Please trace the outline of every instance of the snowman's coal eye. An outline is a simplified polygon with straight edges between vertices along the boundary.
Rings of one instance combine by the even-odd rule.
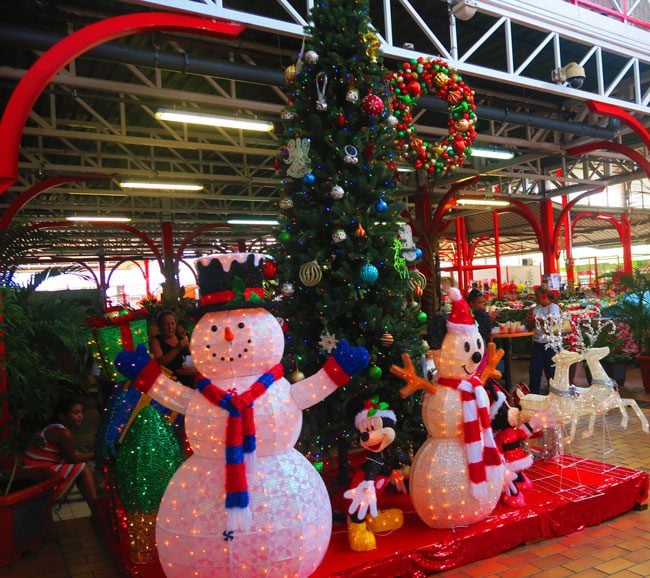
[[[245,327],[245,324],[242,322],[241,321],[238,325],[238,329],[239,328],[241,329]]]
[[[464,347],[465,351],[468,352],[470,351],[470,346],[469,342],[465,342]]]
[[[477,339],[477,348],[480,349],[481,349],[481,340],[479,339]]]
[[[214,332],[215,332],[219,329],[218,328],[216,325],[212,325],[211,327],[211,331]]]

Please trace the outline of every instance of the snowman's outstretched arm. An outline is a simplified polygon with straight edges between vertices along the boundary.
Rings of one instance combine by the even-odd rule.
[[[366,368],[370,360],[370,356],[364,347],[351,347],[346,340],[342,340],[334,352],[327,360],[322,369],[308,378],[295,383],[291,386],[291,394],[294,401],[300,409],[305,409],[324,399],[338,388],[348,383],[351,377]]]
[[[131,380],[134,387],[150,396],[163,406],[180,413],[184,414],[193,390],[167,377],[162,371],[158,363],[151,358],[144,344],[140,344],[135,351],[123,351],[118,354],[115,361],[115,367],[126,377]]]

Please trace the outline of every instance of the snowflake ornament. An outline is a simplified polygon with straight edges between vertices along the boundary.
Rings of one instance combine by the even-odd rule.
[[[328,332],[326,332],[320,336],[319,348],[322,351],[329,354],[335,349],[338,344],[338,340],[336,339],[335,335]]]

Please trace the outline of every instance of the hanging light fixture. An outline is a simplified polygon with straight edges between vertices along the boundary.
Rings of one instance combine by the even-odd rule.
[[[497,149],[476,147],[472,147],[472,152],[471,156],[476,157],[489,158],[503,160],[508,160],[514,158],[514,152],[510,150],[504,149]]]
[[[470,206],[484,206],[501,207],[510,205],[510,201],[505,200],[487,199],[462,198],[456,200],[456,204],[461,205]]]
[[[155,114],[156,119],[167,121],[218,127],[225,128],[231,128],[249,130],[263,132],[270,132],[273,128],[273,123],[269,121],[230,117],[164,109],[159,109]]]
[[[128,222],[132,219],[128,217],[106,216],[67,216],[66,220],[74,222]]]
[[[121,188],[128,189],[160,190],[196,191],[200,191],[204,188],[203,185],[186,183],[172,183],[152,182],[142,181],[144,182],[130,181],[128,182],[120,182],[119,185]]]

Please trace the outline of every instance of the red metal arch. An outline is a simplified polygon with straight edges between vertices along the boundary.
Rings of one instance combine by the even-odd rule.
[[[573,207],[579,202],[585,198],[593,194],[602,192],[605,188],[600,186],[600,188],[587,191],[579,195],[572,200],[568,202],[566,206],[562,209],[554,228],[552,240],[552,247],[556,248],[556,257],[559,252],[558,249],[557,251],[559,235],[564,218]],[[573,238],[573,226],[571,232]]]
[[[542,228],[540,223],[533,211],[528,206],[522,202],[514,199],[510,199],[510,206],[496,209],[496,212],[500,214],[511,212],[519,215],[525,219],[530,225],[537,238],[540,248],[544,246],[544,238]]]
[[[607,141],[598,141],[567,149],[567,154],[575,156],[579,156],[588,152],[605,149],[620,153],[628,157],[641,167],[650,178],[650,162],[644,156],[628,146],[618,143]]]
[[[617,106],[610,104],[589,100],[586,102],[588,109],[592,112],[617,118],[629,126],[643,141],[646,147],[650,149],[650,133],[641,122],[626,111]]]
[[[0,220],[0,230],[4,230],[8,228],[16,214],[32,199],[44,192],[59,185],[74,182],[100,181],[109,180],[113,177],[109,175],[96,174],[98,175],[63,176],[48,178],[24,191],[7,207]]]
[[[183,253],[188,244],[197,237],[204,232],[210,230],[218,228],[230,228],[231,225],[224,223],[212,223],[198,227],[182,240],[179,246],[175,256],[177,261],[181,261]]]
[[[106,19],[83,28],[68,36],[50,48],[38,59],[21,80],[11,95],[0,124],[0,141],[2,148],[0,154],[0,195],[17,179],[19,147],[27,118],[37,98],[58,72],[71,61],[98,45],[125,36],[156,30],[167,30],[235,38],[245,29],[244,25],[180,14],[147,12],[125,15]]]
[[[116,264],[111,268],[106,280],[106,284],[107,288],[110,287],[110,281],[113,274],[121,265],[129,261],[134,263],[142,273],[143,277],[146,281],[146,276],[144,271],[142,267],[135,259],[131,258],[124,258],[119,260],[118,260]]]
[[[99,227],[104,228],[114,228],[127,231],[142,240],[153,253],[160,267],[161,271],[163,270],[162,259],[160,252],[151,239],[146,235],[134,227],[123,223],[105,223],[98,222],[90,224],[93,228]],[[61,228],[70,227],[70,222],[66,221],[46,221],[30,225],[30,228],[38,229],[53,228]]]
[[[443,218],[449,209],[456,205],[457,194],[460,189],[478,183],[479,177],[478,175],[454,184],[441,200],[438,205],[432,217],[429,231],[427,232],[431,239],[438,233],[438,228],[441,223]]]
[[[471,242],[468,248],[468,263],[471,265],[473,262],[477,246],[483,241],[490,239],[494,235],[487,234],[483,234],[478,237]]]
[[[622,242],[623,242],[624,235],[623,224],[617,220],[615,216],[607,213],[602,213],[586,211],[585,212],[581,212],[573,218],[571,226],[571,234],[573,236],[576,223],[583,218],[590,218],[609,222],[616,230]]]

